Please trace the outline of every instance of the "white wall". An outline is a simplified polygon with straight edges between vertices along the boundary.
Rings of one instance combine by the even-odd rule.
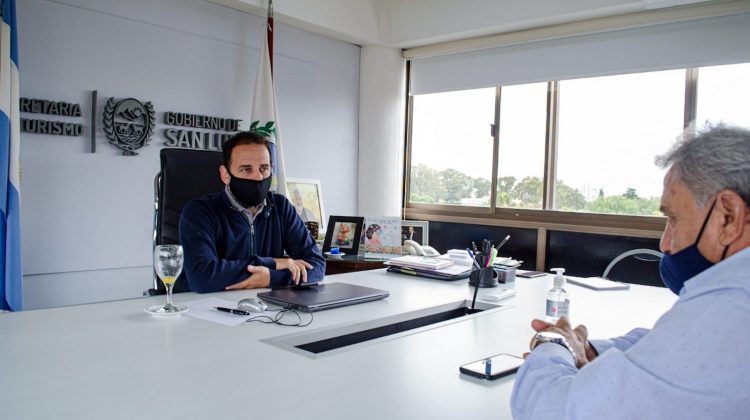
[[[84,137],[73,138],[22,133],[22,227],[25,304],[26,309],[139,296],[151,283],[151,233],[153,218],[153,178],[158,169],[158,153],[164,142],[161,112],[174,111],[246,119],[250,111],[257,59],[264,32],[261,18],[210,3],[194,0],[60,0],[25,0],[18,3],[19,44],[21,96],[81,103],[84,119],[48,116],[52,119],[85,123]],[[324,204],[328,214],[356,214],[359,65],[359,47],[277,24],[275,32],[275,78],[288,177],[321,179]],[[156,136],[136,157],[126,157],[108,143],[101,129],[101,113],[105,99],[111,96],[152,101],[157,113]],[[89,95],[91,89],[99,89],[97,153],[88,153]]]
[[[360,120],[359,138],[360,142],[358,165],[358,210],[362,216],[400,216],[402,204],[404,129],[406,80],[405,75],[405,62],[400,50],[385,47],[364,46],[361,53]]]

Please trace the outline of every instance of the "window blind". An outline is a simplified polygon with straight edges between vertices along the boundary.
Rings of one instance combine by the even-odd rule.
[[[737,14],[646,26],[529,42],[446,55],[412,59],[410,95],[505,85],[639,72],[735,63],[750,61],[750,11]]]

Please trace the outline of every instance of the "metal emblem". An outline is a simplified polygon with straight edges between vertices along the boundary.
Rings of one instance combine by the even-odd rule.
[[[132,156],[139,154],[134,151],[144,146],[150,141],[154,131],[155,123],[155,112],[151,102],[144,103],[132,98],[123,99],[117,102],[111,96],[105,105],[103,117],[103,129],[110,143],[122,150],[123,155]]]

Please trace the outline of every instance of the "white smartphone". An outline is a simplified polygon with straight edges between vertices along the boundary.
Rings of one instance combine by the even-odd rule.
[[[460,372],[467,375],[483,379],[493,380],[516,373],[524,360],[523,358],[507,354],[499,354],[460,366]]]

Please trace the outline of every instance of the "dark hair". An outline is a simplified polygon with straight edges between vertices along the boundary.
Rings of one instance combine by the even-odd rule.
[[[381,229],[381,227],[377,224],[373,224],[369,226],[366,231],[366,235],[367,239],[372,239],[373,234]]]
[[[271,157],[271,149],[269,140],[267,138],[256,132],[250,131],[243,131],[235,134],[224,142],[222,146],[223,158],[222,163],[229,171],[230,167],[231,155],[233,150],[236,146],[250,144],[256,144],[265,145],[269,153],[269,157]]]

